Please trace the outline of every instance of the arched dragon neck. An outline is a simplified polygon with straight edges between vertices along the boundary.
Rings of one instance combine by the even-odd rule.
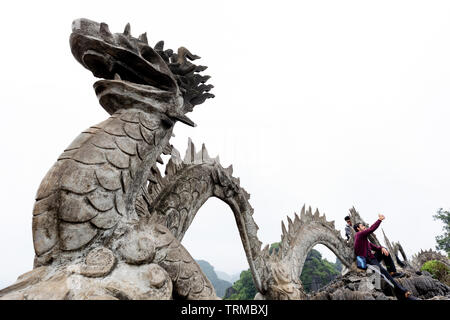
[[[165,178],[157,177],[149,187],[150,191],[144,195],[146,205],[140,205],[147,212],[142,214],[149,216],[147,224],[161,224],[167,227],[180,242],[191,224],[201,206],[211,197],[218,198],[230,206],[234,216],[249,265],[252,270],[256,286],[262,290],[261,278],[258,272],[260,268],[258,257],[260,253],[261,243],[257,236],[258,227],[253,219],[253,209],[249,202],[250,195],[240,186],[239,179],[232,177],[232,167],[223,168],[217,158],[212,160],[208,155],[205,146],[196,154],[194,143],[190,140],[184,161],[175,152],[167,166]]]
[[[288,217],[288,229],[286,229],[283,222],[282,229],[282,240],[280,249],[281,255],[281,262],[287,264],[291,264],[290,270],[291,274],[294,279],[299,279],[308,253],[316,244],[322,244],[331,250],[341,261],[346,267],[350,267],[354,259],[353,249],[341,236],[339,231],[334,228],[334,221],[328,222],[324,214],[322,217],[317,209],[313,215],[310,206],[307,211],[303,206],[300,216],[295,215],[294,222]]]

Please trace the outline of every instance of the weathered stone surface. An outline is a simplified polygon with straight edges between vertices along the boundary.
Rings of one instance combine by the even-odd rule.
[[[126,122],[137,123],[141,122],[140,121],[139,118],[141,113],[139,112],[137,113],[124,113],[124,114],[120,116],[120,119]]]
[[[121,171],[115,168],[108,164],[96,170],[95,173],[98,180],[100,186],[107,190],[111,191],[115,191],[121,188]]]
[[[72,160],[64,160],[64,164],[61,168],[60,177],[61,185],[61,189],[74,193],[79,194],[86,194],[96,189],[98,185],[97,180],[95,176],[95,168],[78,163]]]
[[[422,275],[423,276],[413,276],[405,278],[398,279],[399,283],[411,292],[414,296],[419,297],[423,299],[429,299],[435,296],[450,296],[450,287],[431,277]]]
[[[58,189],[59,185],[59,181],[61,173],[60,171],[63,164],[61,161],[58,161],[47,173],[44,178],[41,182],[36,195],[36,201],[38,201],[47,197],[55,193]]]
[[[125,123],[120,119],[116,119],[111,119],[103,129],[104,131],[105,132],[111,135],[118,136],[124,136],[126,135],[124,131],[123,127]]]
[[[335,279],[327,285],[319,290],[308,295],[308,299],[313,300],[379,300],[394,299],[385,295],[372,284],[372,275],[365,272],[350,271],[344,276],[339,277]]]
[[[124,239],[119,247],[119,251],[122,256],[128,263],[133,264],[139,264],[148,263],[152,261],[155,255],[155,248],[153,239],[150,236],[143,233],[129,233]]]
[[[33,217],[32,223],[33,237],[33,241],[34,249],[37,255],[41,255],[47,252],[54,247],[57,243],[58,231],[57,233],[58,224],[55,210],[52,210]]]
[[[385,281],[381,280],[381,288],[377,289],[374,282],[374,278],[372,273],[350,271],[345,275],[337,278],[327,285],[319,290],[308,295],[308,299],[315,300],[395,300],[403,297],[396,297],[392,289]],[[422,299],[443,299],[450,298],[450,288],[437,280],[427,276],[420,276],[411,272],[406,272],[405,278],[397,278],[396,280],[409,291],[410,291],[415,298]]]
[[[110,273],[113,268],[115,264],[115,259],[114,255],[112,251],[106,248],[102,247],[98,247],[90,251],[85,260],[85,262],[80,268],[79,273],[84,276],[89,277],[101,277],[105,276]]]
[[[8,295],[10,300],[19,300],[23,299],[23,293],[20,293],[17,291],[22,289],[35,284],[42,280],[42,279],[48,271],[46,267],[39,267],[18,277],[16,282],[10,286],[0,290],[0,299],[3,299],[4,296]]]
[[[40,282],[32,286],[23,293],[24,298],[28,300],[64,300],[68,298],[69,294],[69,288],[67,282],[67,276],[63,274],[60,274],[46,281]]]
[[[54,210],[55,206],[55,204],[58,199],[59,194],[57,193],[53,193],[53,194],[47,197],[37,201],[36,202],[33,209],[33,215],[37,215],[50,211]]]
[[[103,150],[91,144],[85,144],[76,151],[71,158],[76,161],[87,165],[97,165],[101,164],[106,163],[106,159]]]
[[[92,137],[92,134],[86,133],[82,133],[63,151],[67,151],[80,148],[86,141]]]
[[[125,203],[124,194],[122,191],[123,190],[118,190],[115,195],[115,208],[118,213],[123,216],[126,214],[126,207]]]
[[[156,288],[158,289],[162,287],[166,282],[171,281],[166,272],[162,268],[155,264],[151,264],[150,263],[148,273],[149,271],[149,282],[151,286]]]
[[[124,130],[127,136],[130,137],[135,140],[139,141],[143,139],[143,137],[142,137],[139,124],[130,123],[126,123],[124,126]]]
[[[96,216],[99,212],[93,205],[84,199],[89,197],[91,195],[86,196],[80,195],[65,191],[60,191],[60,208],[59,206],[60,217],[59,218],[67,222],[84,222],[88,221]]]
[[[113,149],[115,150],[108,150],[106,156],[107,159],[110,164],[119,169],[125,169],[129,168],[130,164],[130,159],[128,155],[118,149]]]
[[[86,259],[86,263],[80,266],[70,265],[66,268],[53,269],[50,267],[51,271],[46,269],[43,276],[38,277],[32,281],[22,282],[5,289],[0,292],[0,299],[5,300],[51,300],[72,299],[95,300],[152,299],[163,299],[167,300],[172,298],[172,282],[166,271],[159,266],[154,264],[139,266],[132,266],[121,263],[114,269],[114,261],[111,256],[112,252],[104,248],[98,248],[91,252]]]
[[[87,196],[87,200],[88,198],[90,204],[97,210],[103,212],[110,210],[114,207],[115,194],[107,190],[103,190],[100,188],[98,188],[92,192],[88,195]]]
[[[100,212],[97,216],[90,220],[91,223],[98,228],[103,229],[110,229],[114,227],[119,221],[121,217],[118,213],[115,208],[113,208],[109,210],[104,212]]]
[[[74,250],[80,248],[90,242],[97,234],[97,229],[94,228],[90,222],[80,223],[67,223],[60,221],[60,241],[61,249],[66,250]]]
[[[358,287],[358,290],[362,292],[370,292],[374,290],[375,290],[375,285],[374,285],[369,277],[366,277],[365,279],[361,281]]]
[[[90,139],[90,143],[99,148],[106,149],[114,149],[118,146],[115,143],[115,139],[116,137],[112,135],[105,132],[98,132]]]
[[[154,137],[153,132],[149,130],[143,126],[138,127],[140,128],[141,135],[146,143],[150,145],[152,145],[154,141]]]
[[[121,151],[131,156],[137,155],[136,154],[136,142],[128,138],[120,137],[116,137],[115,140],[118,147]]]

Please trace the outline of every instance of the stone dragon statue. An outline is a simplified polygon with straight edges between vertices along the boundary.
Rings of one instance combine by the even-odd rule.
[[[307,299],[300,278],[307,254],[316,244],[323,244],[333,251],[347,269],[353,268],[354,255],[351,244],[342,238],[332,222],[327,222],[325,216],[304,207],[299,216],[295,213],[293,222],[288,216],[288,228],[282,223],[281,243],[278,251],[270,252],[268,246],[263,249],[257,235],[258,227],[253,218],[254,211],[249,202],[250,196],[240,185],[240,179],[233,177],[233,167],[223,168],[218,158],[210,158],[204,144],[198,152],[190,139],[184,159],[170,143],[175,125],[178,121],[191,126],[196,125],[185,115],[207,99],[215,96],[209,92],[214,86],[206,84],[209,77],[199,74],[207,68],[191,62],[200,58],[181,46],[176,53],[169,49],[164,50],[164,43],[160,41],[152,48],[148,43],[146,33],[134,39],[127,24],[123,33],[111,33],[107,24],[79,18],[73,22],[69,45],[76,60],[101,80],[95,82],[94,88],[100,104],[111,115],[108,119],[83,131],[64,151],[44,178],[36,194],[32,226],[35,254],[34,269],[18,278],[14,284],[0,291],[0,299],[217,299],[213,286],[195,261],[181,243],[198,210],[212,196],[225,202],[232,209],[257,291],[257,299]],[[163,164],[162,155],[171,155],[162,175],[156,163]],[[354,208],[352,220],[362,221]]]
[[[78,279],[78,290],[66,288],[64,298],[114,297],[151,298],[153,289],[163,289],[168,292],[172,290],[181,297],[189,299],[216,298],[212,285],[189,254],[164,224],[153,223],[157,216],[149,217],[150,208],[141,208],[147,198],[145,190],[156,182],[159,171],[155,163],[162,162],[160,154],[172,154],[172,147],[169,142],[175,123],[179,121],[192,126],[196,125],[185,115],[197,105],[214,96],[208,92],[213,87],[204,83],[210,78],[199,73],[207,68],[187,61],[200,58],[182,46],[177,53],[163,48],[164,43],[159,41],[153,49],[148,43],[146,33],[137,38],[131,36],[129,23],[123,33],[111,34],[107,24],[83,19],[73,21],[70,42],[71,51],[76,60],[96,76],[103,79],[96,82],[94,88],[101,105],[111,116],[106,120],[83,131],[63,152],[43,180],[37,192],[32,225],[35,254],[34,268],[41,270],[40,278],[49,282],[55,270],[99,279],[110,275],[111,280],[105,285],[99,284],[94,288],[88,289],[82,280]],[[129,278],[129,274],[147,278],[147,283]],[[168,212],[168,224],[176,218]],[[128,292],[121,283],[130,283]],[[174,281],[164,281],[166,274]],[[198,181],[198,188],[203,188],[202,181]],[[157,206],[151,210],[161,213]],[[160,266],[153,261],[163,261]]]
[[[214,288],[195,261],[180,243],[199,208],[212,196],[222,199],[232,208],[250,264],[254,271],[258,241],[256,237],[257,227],[252,218],[253,210],[248,202],[249,194],[239,187],[239,180],[232,177],[232,167],[224,169],[217,159],[210,159],[204,146],[198,154],[191,141],[184,161],[170,143],[175,123],[179,121],[191,126],[196,125],[185,115],[207,99],[215,96],[208,92],[214,86],[205,84],[210,77],[199,74],[207,68],[190,62],[199,58],[182,46],[176,53],[169,49],[165,50],[162,40],[153,47],[149,46],[146,33],[134,39],[127,24],[123,33],[111,33],[107,24],[79,18],[73,22],[70,44],[74,57],[96,77],[103,78],[93,85],[101,106],[112,116],[106,120],[83,131],[64,151],[44,178],[37,192],[32,227],[35,253],[34,270],[20,277],[15,284],[0,291],[1,298],[112,299],[216,299]],[[160,154],[171,155],[163,177],[156,164],[163,162]]]

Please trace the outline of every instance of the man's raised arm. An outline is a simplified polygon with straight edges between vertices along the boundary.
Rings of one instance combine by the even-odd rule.
[[[384,215],[380,214],[377,216],[379,216],[378,220],[369,228],[365,229],[367,230],[360,231],[361,235],[368,235],[374,232],[379,226],[381,222],[381,221],[385,219]]]

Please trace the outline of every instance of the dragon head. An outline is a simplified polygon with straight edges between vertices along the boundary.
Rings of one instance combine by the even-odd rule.
[[[78,62],[92,72],[94,76],[103,79],[94,84],[95,91],[102,107],[111,115],[119,109],[134,108],[139,108],[149,112],[159,112],[168,122],[180,121],[192,126],[196,126],[185,114],[193,110],[194,106],[202,103],[208,98],[214,97],[209,91],[214,86],[204,84],[210,76],[201,76],[199,72],[204,71],[207,67],[194,65],[191,61],[201,57],[191,54],[185,47],[180,47],[176,53],[169,49],[164,51],[164,42],[160,41],[152,48],[148,43],[146,32],[137,38],[131,36],[130,27],[128,23],[123,33],[111,33],[107,24],[96,22],[84,18],[73,21],[70,43],[72,53]]]

